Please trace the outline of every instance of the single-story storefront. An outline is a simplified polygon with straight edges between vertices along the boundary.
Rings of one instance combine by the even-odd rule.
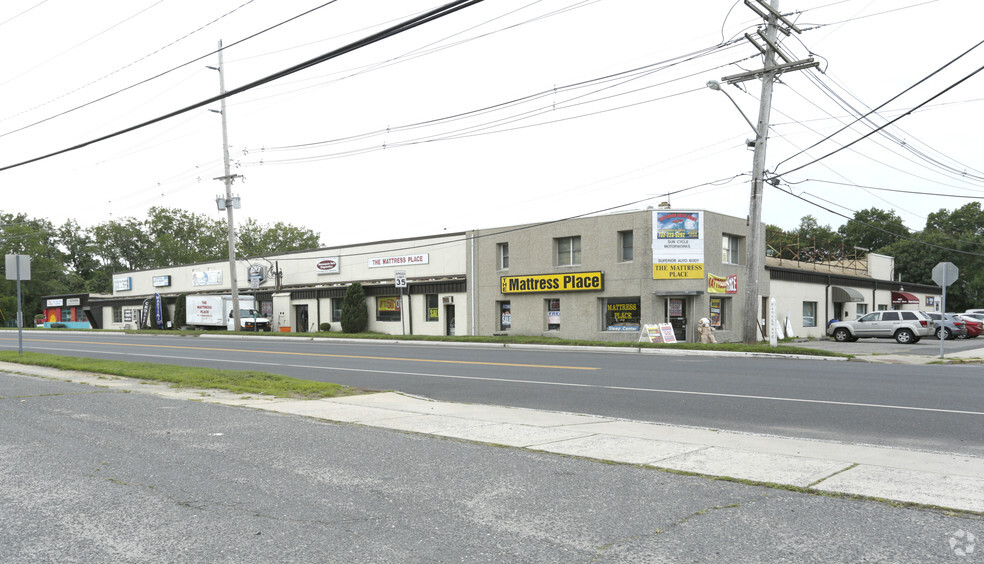
[[[341,309],[347,289],[356,281],[365,288],[370,331],[395,335],[531,335],[602,341],[653,340],[653,327],[663,340],[697,341],[697,324],[707,318],[720,342],[743,340],[744,292],[748,279],[747,220],[702,210],[676,210],[663,206],[642,210],[425,237],[376,242],[238,259],[236,277],[239,295],[253,298],[259,314],[271,320],[274,331],[312,332],[330,324],[330,331],[340,331]],[[895,281],[894,258],[870,253],[847,261],[799,262],[768,256],[758,277],[760,293],[755,313],[764,332],[757,337],[768,338],[773,300],[780,328],[802,337],[821,337],[830,319],[854,319],[868,312],[883,309],[934,309],[939,302],[939,287]],[[114,274],[112,295],[90,300],[89,309],[101,328],[137,328],[147,316],[148,302],[160,299],[166,319],[174,319],[176,304],[190,295],[231,293],[228,260]],[[49,296],[52,319],[78,319],[87,302],[85,296]]]

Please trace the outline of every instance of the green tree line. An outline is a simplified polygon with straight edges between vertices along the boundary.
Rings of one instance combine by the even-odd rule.
[[[775,226],[767,226],[768,253],[773,255],[790,252],[792,248],[800,249],[798,258],[820,262],[842,259],[859,250],[895,257],[896,276],[904,282],[935,285],[932,279],[932,269],[941,262],[951,262],[959,268],[959,279],[947,288],[947,310],[962,311],[972,308],[984,308],[984,212],[979,202],[972,202],[954,210],[943,209],[928,215],[924,229],[911,232],[895,212],[872,208],[855,212],[852,218],[835,230],[828,226],[820,225],[813,215],[803,216],[797,229],[785,230]]]
[[[22,283],[22,306],[27,326],[35,314],[41,313],[41,296],[72,293],[111,293],[113,273],[228,259],[228,233],[226,221],[174,208],[154,207],[149,210],[146,218],[125,217],[82,228],[74,218],[59,226],[46,219],[31,218],[26,215],[0,212],[0,249],[3,254],[22,254],[31,256],[31,281]],[[309,229],[280,222],[269,225],[248,219],[237,225],[237,255],[253,257],[321,247],[320,234]],[[0,283],[0,322],[14,320],[16,316],[16,282],[3,279]]]

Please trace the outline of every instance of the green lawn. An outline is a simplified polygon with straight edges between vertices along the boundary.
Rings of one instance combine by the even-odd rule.
[[[48,367],[59,369],[110,375],[168,383],[177,388],[219,389],[241,394],[260,394],[277,397],[314,399],[359,394],[367,391],[337,384],[310,381],[257,371],[222,370],[151,363],[142,363],[70,357],[28,352],[19,355],[16,351],[0,351],[0,361]]]

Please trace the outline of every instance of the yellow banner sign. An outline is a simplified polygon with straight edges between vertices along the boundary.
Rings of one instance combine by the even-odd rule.
[[[708,293],[737,293],[737,275],[723,276],[717,276],[709,273],[707,276],[707,280],[708,284],[707,289]]]
[[[559,274],[547,274],[523,276],[500,277],[501,292],[505,294],[512,293],[553,292],[586,291],[603,291],[603,282],[604,276],[603,272],[583,272],[579,273]]]
[[[653,279],[704,279],[704,263],[689,263],[687,264],[653,264]]]

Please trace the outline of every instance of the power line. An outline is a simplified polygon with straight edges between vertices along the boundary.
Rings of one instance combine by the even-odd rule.
[[[795,182],[789,181],[784,181],[785,184],[794,185],[810,182],[815,182],[873,190],[890,192],[903,194],[922,195],[926,195],[936,197],[944,197],[968,199],[984,200],[984,196],[979,196],[952,194],[933,192],[897,189],[838,182],[820,179],[810,178]]]
[[[448,4],[364,38],[309,60],[285,69],[255,81],[174,111],[106,135],[60,150],[13,164],[0,167],[1,172],[70,152],[140,129],[249,90],[301,71],[390,37],[446,16],[463,9],[479,3],[484,0],[456,0]]]
[[[786,162],[828,140],[847,129],[852,125],[876,112],[939,73],[984,43],[981,41],[917,82],[901,92],[852,122],[801,151],[776,164],[775,169]],[[982,67],[916,107],[910,109],[901,115],[860,138],[823,157],[829,156],[851,145],[892,124],[933,100],[971,77],[984,68]],[[817,161],[813,161],[794,170],[798,170]]]
[[[0,134],[0,138],[28,129],[87,107],[153,81],[194,63],[201,61],[217,53],[217,51],[213,51],[115,91],[13,130]],[[235,12],[254,0],[249,0],[248,2],[165,46],[102,77],[53,99],[8,117],[1,121],[5,121],[11,118],[36,109],[81,90],[129,67],[183,40]],[[330,1],[227,45],[226,49],[233,47],[270,31],[331,4],[339,0],[330,0]]]
[[[847,144],[805,164],[782,173],[777,173],[772,176],[777,178],[797,171],[807,167],[831,156],[863,140],[893,124],[946,93],[968,80],[983,70],[984,66],[981,66],[962,78],[916,106],[910,109],[901,115],[855,140]]]
[[[958,253],[978,257],[984,257],[984,253],[978,253],[946,247],[889,231],[876,225],[867,223],[853,218],[816,203],[794,193],[790,190],[782,190],[775,186],[780,192],[798,199],[818,208],[843,218],[851,222],[859,223],[869,228],[874,229],[898,238],[922,245],[945,251]],[[957,242],[979,245],[982,243],[976,241],[970,242],[957,240]],[[849,210],[855,213],[858,213],[854,210]]]

